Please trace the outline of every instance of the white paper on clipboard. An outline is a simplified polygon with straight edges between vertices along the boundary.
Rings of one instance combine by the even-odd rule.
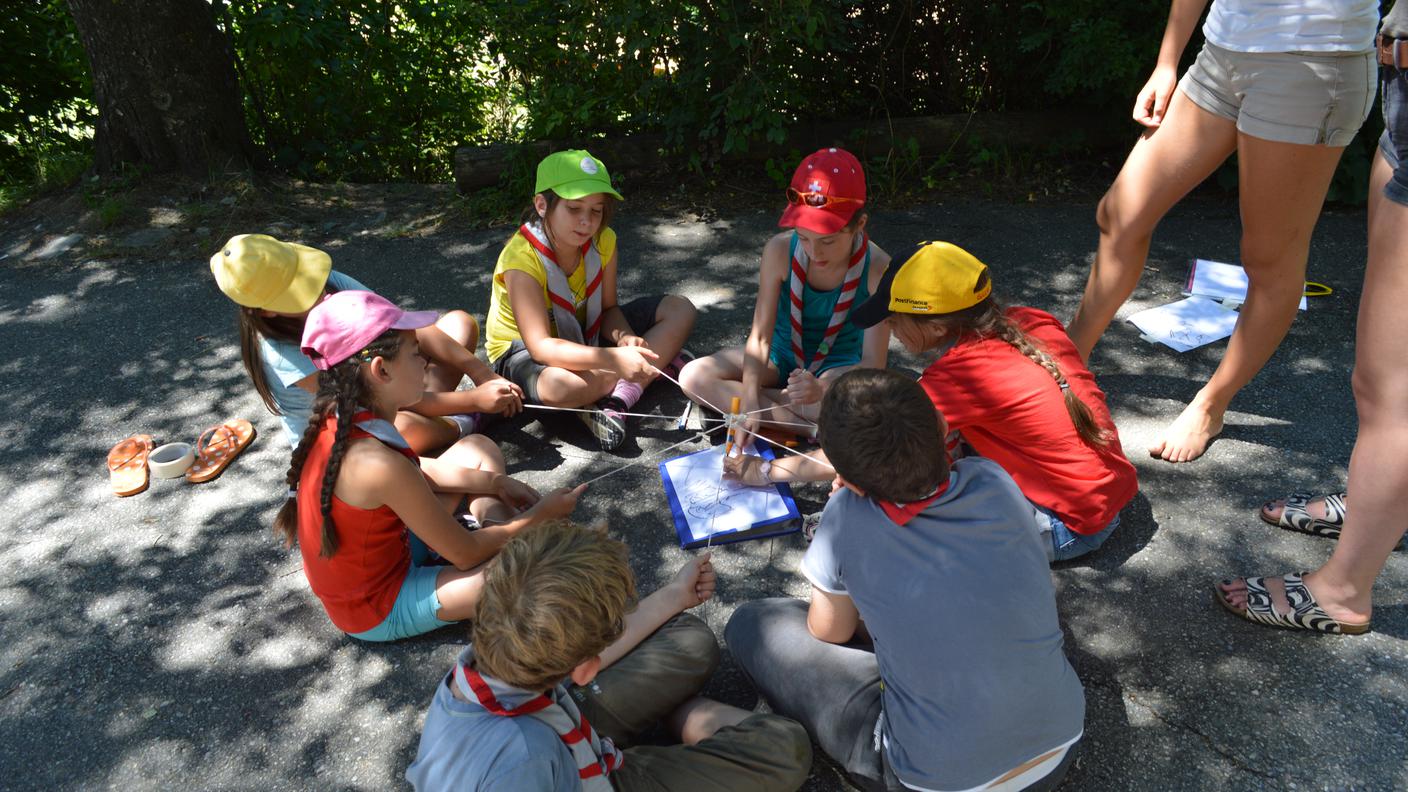
[[[1189,296],[1202,296],[1221,301],[1230,308],[1245,302],[1248,288],[1248,279],[1244,268],[1238,265],[1199,259],[1195,259],[1190,267],[1189,277],[1182,294]],[[1308,300],[1303,295],[1298,309],[1304,311],[1308,308]]]

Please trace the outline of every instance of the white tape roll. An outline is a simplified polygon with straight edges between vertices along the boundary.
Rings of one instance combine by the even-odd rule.
[[[160,478],[180,478],[194,462],[195,456],[193,447],[186,443],[177,442],[163,445],[151,452],[148,458],[148,466],[153,476]]]

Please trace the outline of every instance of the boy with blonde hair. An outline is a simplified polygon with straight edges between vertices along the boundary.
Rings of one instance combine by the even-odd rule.
[[[754,713],[696,696],[719,662],[719,650],[713,633],[701,620],[682,612],[712,597],[716,578],[706,553],[687,562],[667,585],[638,603],[625,546],[601,531],[558,520],[522,531],[487,566],[470,644],[438,688],[427,716],[417,756],[405,776],[417,790],[654,790],[795,790],[805,781],[810,765],[810,743],[800,724],[775,715]],[[632,745],[636,737],[660,720],[682,744],[666,746]]]

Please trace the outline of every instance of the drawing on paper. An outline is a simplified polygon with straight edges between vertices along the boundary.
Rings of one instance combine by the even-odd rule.
[[[684,525],[677,525],[683,541],[703,541],[712,536],[747,531],[755,527],[795,516],[795,505],[774,486],[762,487],[748,487],[722,477],[722,445],[710,449],[669,460],[659,464],[663,477],[676,502]]]

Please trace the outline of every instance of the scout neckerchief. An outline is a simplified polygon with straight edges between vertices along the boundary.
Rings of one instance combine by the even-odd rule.
[[[408,443],[392,423],[384,419],[377,418],[370,410],[361,410],[354,415],[354,426],[367,435],[375,438],[392,448],[407,456],[419,467],[419,459]]]
[[[917,501],[906,503],[900,503],[885,501],[877,501],[888,518],[898,525],[903,526],[927,508],[947,490],[949,482],[945,481],[930,495]]]
[[[455,682],[460,693],[467,701],[478,704],[491,714],[507,717],[526,716],[540,721],[551,727],[569,749],[575,762],[582,789],[586,792],[610,792],[612,786],[606,776],[622,766],[625,755],[609,739],[598,734],[563,687],[559,684],[545,694],[528,692],[480,675],[471,667],[473,653],[471,644],[463,653],[453,672]]]
[[[804,358],[802,342],[803,338],[803,315],[804,287],[807,277],[809,260],[801,245],[796,242],[795,235],[792,246],[790,281],[790,296],[791,342],[793,355],[797,365],[816,374],[829,351],[833,341],[846,321],[857,289],[868,264],[869,256],[868,236],[862,232],[858,237],[837,299],[823,337],[810,362]]]
[[[557,261],[555,253],[548,241],[541,225],[524,223],[518,231],[535,250],[545,270],[550,303],[558,337],[579,344],[596,345],[602,319],[601,290],[603,266],[599,250],[591,241],[583,245],[581,266],[585,267],[584,280],[586,285],[582,302],[586,303],[587,328],[585,334],[577,317],[577,302],[569,285],[567,276]]]

